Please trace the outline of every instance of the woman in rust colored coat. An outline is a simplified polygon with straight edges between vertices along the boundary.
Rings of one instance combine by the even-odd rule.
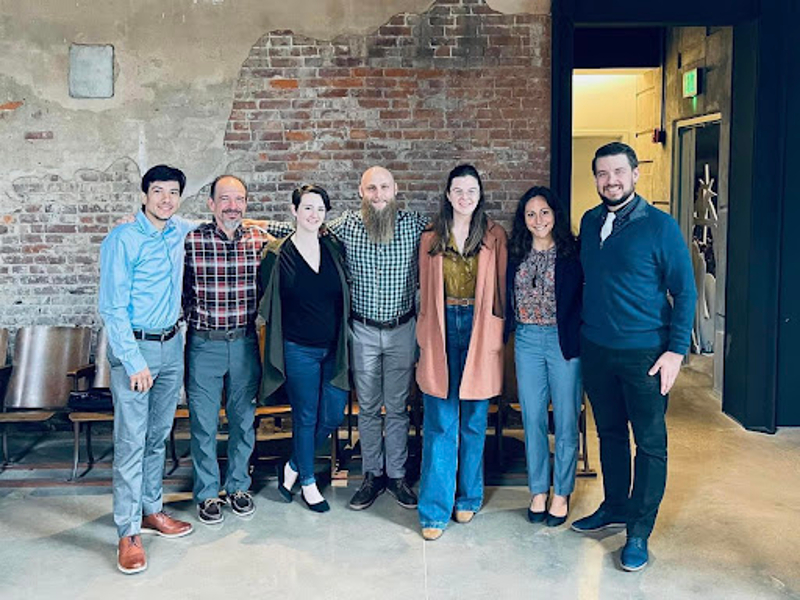
[[[501,393],[503,374],[503,338],[507,255],[505,230],[486,216],[482,182],[476,169],[470,165],[461,165],[450,172],[445,193],[431,228],[422,234],[420,246],[420,311],[417,328],[420,357],[417,370],[417,381],[424,397],[423,455],[418,512],[423,536],[428,541],[440,537],[452,515],[460,523],[468,523],[481,507],[483,498],[483,455],[489,399]]]

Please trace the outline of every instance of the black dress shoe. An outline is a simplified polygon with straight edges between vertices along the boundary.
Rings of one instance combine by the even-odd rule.
[[[285,479],[284,475],[285,463],[284,466],[278,468],[277,472],[278,480],[278,491],[281,496],[286,503],[291,503],[293,500],[293,495],[292,491],[285,487],[284,483]]]
[[[309,509],[314,512],[319,513],[324,513],[330,511],[330,507],[328,502],[324,499],[320,502],[312,504],[308,502],[301,490],[301,496],[304,502]]]
[[[385,491],[385,482],[382,476],[377,477],[371,473],[367,473],[360,487],[350,501],[349,505],[351,509],[358,510],[362,510],[367,508],[372,505],[379,495]]]
[[[546,519],[546,525],[549,527],[557,527],[565,523],[569,514],[569,510],[570,496],[568,495],[566,499],[567,510],[564,516],[554,516],[548,512]]]

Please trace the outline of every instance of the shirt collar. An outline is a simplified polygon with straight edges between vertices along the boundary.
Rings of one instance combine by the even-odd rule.
[[[213,230],[218,237],[224,241],[237,241],[244,236],[245,232],[243,225],[240,223],[234,233],[232,238],[229,238],[226,234],[218,225],[216,221],[212,221],[211,224]]]
[[[615,216],[615,220],[618,221],[627,219],[634,210],[639,203],[641,199],[639,195],[634,193],[634,197],[622,208],[614,212]],[[607,214],[611,212],[606,208]]]
[[[163,230],[158,230],[147,217],[144,211],[140,209],[135,216],[135,221],[142,233],[150,237],[171,231],[175,226],[171,218],[167,220]]]

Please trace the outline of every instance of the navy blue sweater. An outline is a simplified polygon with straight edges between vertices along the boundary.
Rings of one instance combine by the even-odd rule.
[[[615,223],[611,234],[601,245],[599,233],[608,212],[602,204],[587,212],[581,221],[581,260],[585,276],[582,334],[593,343],[613,349],[640,349],[661,347],[684,355],[689,347],[696,300],[696,292],[691,262],[687,247],[676,221],[671,216],[652,206],[638,195],[633,200],[635,204],[624,223]],[[672,306],[668,300],[667,291],[674,301]]]

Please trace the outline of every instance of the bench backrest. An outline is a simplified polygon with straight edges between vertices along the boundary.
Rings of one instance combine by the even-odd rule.
[[[66,373],[89,363],[91,336],[91,329],[84,327],[31,326],[19,329],[16,335],[12,373],[5,396],[5,408],[44,409],[65,408],[72,388],[72,382]]]

